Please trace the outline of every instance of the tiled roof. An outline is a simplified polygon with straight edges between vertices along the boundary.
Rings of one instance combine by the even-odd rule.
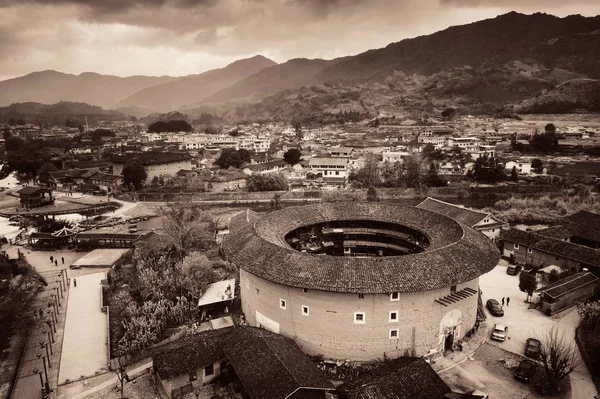
[[[294,287],[338,292],[367,293],[412,292],[447,287],[471,280],[493,269],[499,258],[499,251],[493,243],[480,233],[445,216],[413,207],[378,203],[354,202],[350,203],[325,203],[287,208],[261,216],[254,220],[241,213],[231,219],[230,232],[222,244],[227,257],[239,267],[251,273],[273,282]],[[325,256],[303,253],[291,248],[285,241],[285,235],[298,227],[335,220],[369,220],[396,223],[424,233],[430,239],[429,247],[422,253],[398,256],[376,257],[353,257]]]
[[[443,399],[446,394],[451,391],[448,386],[423,358],[416,358],[401,357],[381,366],[376,370],[363,374],[356,382],[340,386],[338,390],[347,393],[349,399]]]
[[[29,195],[35,194],[40,192],[44,192],[48,193],[52,191],[52,190],[45,188],[33,186],[26,186],[17,192],[18,194]]]
[[[473,210],[449,203],[430,197],[429,197],[416,206],[419,208],[424,209],[445,215],[459,222],[471,227],[480,222],[491,214],[490,213]]]
[[[112,162],[119,164],[127,164],[133,162],[135,162],[145,166],[157,164],[165,164],[192,160],[191,156],[186,153],[149,151],[136,154],[124,154],[120,155],[114,154],[108,159]]]
[[[283,399],[287,397],[299,388],[329,390],[334,390],[333,386],[294,342],[289,338],[261,329],[250,327],[239,327],[227,338],[224,350],[225,354],[250,399]]]
[[[154,368],[159,375],[161,379],[169,379],[180,375],[189,373],[200,368],[223,360],[225,357],[223,350],[225,339],[233,332],[233,328],[224,328],[222,329],[204,331],[167,344],[161,347],[161,352],[153,357]]]
[[[309,165],[312,166],[328,166],[332,165],[339,166],[345,166],[349,163],[347,158],[333,157],[314,157],[316,158],[311,158],[309,161]]]
[[[553,298],[557,298],[587,285],[596,283],[600,280],[595,275],[589,272],[580,272],[539,289],[538,292],[541,292]]]
[[[581,245],[542,235],[539,233],[526,232],[518,229],[511,229],[501,233],[500,238],[506,241],[526,246],[547,253],[555,255],[593,266],[600,266],[600,251]]]
[[[582,210],[565,218],[566,219],[574,223],[591,228],[595,230],[600,230],[600,214],[598,214]]]
[[[288,164],[287,163],[286,161],[282,159],[278,159],[280,160],[275,160],[259,164],[245,166],[249,169],[254,171],[259,170],[265,170],[270,169],[276,167],[282,167]]]

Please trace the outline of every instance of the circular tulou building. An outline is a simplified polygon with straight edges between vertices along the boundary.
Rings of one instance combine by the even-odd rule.
[[[499,258],[499,251],[486,236],[445,216],[413,207],[375,203],[325,203],[314,205],[291,207],[264,215],[248,211],[239,214],[230,221],[230,233],[222,243],[225,255],[240,268],[242,308],[248,323],[291,337],[309,354],[320,354],[327,358],[368,361],[383,357],[420,356],[449,348],[474,326],[477,317],[479,276],[493,269]]]

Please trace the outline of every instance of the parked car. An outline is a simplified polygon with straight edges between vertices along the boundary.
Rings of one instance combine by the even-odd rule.
[[[511,265],[507,267],[507,271],[506,271],[508,275],[517,275],[522,270],[522,266],[518,265]]]
[[[539,358],[541,349],[541,341],[537,339],[532,338],[528,338],[526,341],[525,355],[532,358],[536,359]]]
[[[500,317],[504,315],[503,309],[502,308],[497,300],[493,299],[489,299],[486,303],[486,306],[492,315]]]
[[[505,341],[506,339],[507,330],[508,330],[507,326],[500,324],[495,324],[493,331],[492,329],[491,339],[499,341]]]
[[[529,360],[522,360],[514,374],[515,378],[521,381],[528,382],[532,379],[535,374],[537,367],[537,365]]]

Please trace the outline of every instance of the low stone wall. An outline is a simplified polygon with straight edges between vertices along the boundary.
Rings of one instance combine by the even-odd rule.
[[[575,339],[584,363],[591,375],[597,392],[600,392],[600,336],[596,338],[599,344],[596,346],[596,350],[589,346],[589,339],[585,336],[589,334],[595,335],[594,331],[587,330],[580,325],[576,328]]]

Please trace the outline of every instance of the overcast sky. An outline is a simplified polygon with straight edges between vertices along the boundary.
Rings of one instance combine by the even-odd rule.
[[[560,16],[579,14],[590,16],[600,14],[600,0],[287,0],[0,0],[0,80],[48,69],[77,74],[87,71],[124,76],[139,74],[148,75],[186,75],[224,66],[235,60],[261,54],[278,62],[299,57],[331,59],[339,56],[355,54],[407,38],[430,33],[452,26],[493,17],[513,10],[526,13],[544,12]]]

